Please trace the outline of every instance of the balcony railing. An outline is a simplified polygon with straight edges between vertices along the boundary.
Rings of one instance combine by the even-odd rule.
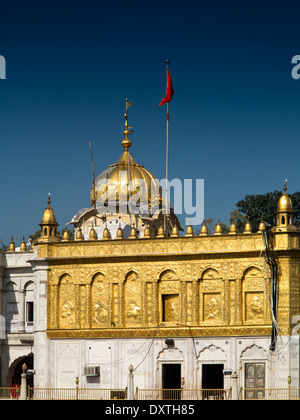
[[[0,399],[19,399],[20,395],[20,388],[18,387],[0,387]]]
[[[123,400],[127,399],[127,389],[110,389],[76,388],[28,388],[28,399],[35,400]]]
[[[240,395],[240,400],[300,400],[300,388],[288,387],[290,388],[241,388]]]
[[[142,389],[136,388],[136,400],[227,400],[231,399],[231,389],[167,389]]]

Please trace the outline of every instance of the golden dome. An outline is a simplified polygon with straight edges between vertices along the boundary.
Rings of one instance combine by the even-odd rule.
[[[46,225],[53,224],[57,224],[54,212],[50,205],[51,203],[50,199],[50,195],[49,193],[48,200],[48,205],[45,210],[43,215],[42,222],[41,224]]]
[[[144,208],[153,213],[157,210],[162,202],[162,191],[157,178],[141,165],[135,162],[129,150],[132,144],[131,140],[128,137],[132,132],[127,123],[128,116],[127,111],[127,101],[126,99],[125,128],[123,133],[125,137],[121,143],[124,149],[121,157],[116,163],[110,166],[95,179],[95,184],[90,191],[90,201],[92,206],[96,201],[98,205],[109,206],[109,204],[121,206],[126,206],[131,199],[132,204],[138,206],[142,209]]]
[[[278,202],[277,209],[278,213],[279,212],[293,211],[292,201],[286,192],[287,188],[286,183],[288,181],[285,181],[284,186],[284,191]]]

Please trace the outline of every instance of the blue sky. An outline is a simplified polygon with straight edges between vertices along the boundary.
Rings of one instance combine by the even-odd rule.
[[[300,1],[234,1],[122,1],[64,0],[26,1],[12,0],[1,5],[0,26],[0,54],[6,58],[6,80],[0,80],[0,238],[7,244],[13,234],[17,242],[38,230],[49,192],[58,222],[62,228],[80,208],[89,207],[89,191],[92,180],[89,140],[92,142],[96,175],[118,160],[122,152],[125,98],[129,98],[134,104],[129,111],[129,125],[134,127],[131,151],[136,161],[143,165],[160,179],[165,177],[165,107],[157,107],[166,91],[165,59],[169,59],[175,94],[170,105],[169,178],[205,179],[205,217],[229,223],[229,216],[236,203],[247,194],[262,194],[282,188],[284,180],[288,178],[288,193],[299,191],[300,122],[300,81],[291,77],[292,57],[300,52],[299,18],[300,14]],[[179,218],[184,226],[184,215]]]

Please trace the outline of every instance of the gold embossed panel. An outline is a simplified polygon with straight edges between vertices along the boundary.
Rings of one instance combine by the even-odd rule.
[[[206,324],[210,324],[214,325],[219,324],[224,322],[224,307],[225,303],[224,292],[224,284],[219,274],[215,269],[209,268],[203,272],[202,277],[199,282],[199,323],[203,322]]]
[[[59,309],[58,307],[59,315],[59,328],[70,329],[76,327],[75,316],[75,288],[71,276],[66,274],[61,277],[59,284]]]
[[[267,308],[267,302],[265,294],[265,290],[268,291],[268,285],[261,270],[256,267],[251,267],[245,271],[243,278],[243,321],[248,324],[258,324],[268,322],[269,318]]]
[[[99,273],[94,275],[92,283],[91,303],[92,309],[91,307],[92,317],[92,327],[97,328],[107,326],[108,322],[109,308],[109,285],[105,281],[104,274]]]
[[[180,316],[181,310],[180,299],[180,295],[176,294],[176,295],[169,294],[171,295],[163,295],[162,297],[163,313],[163,322],[169,322],[171,323],[176,322],[180,322],[181,317]]]
[[[263,322],[264,320],[264,314],[265,310],[264,305],[265,301],[263,292],[246,292],[245,295],[246,310],[245,313],[245,321],[254,323]]]
[[[203,318],[204,322],[209,323],[213,323],[218,322],[223,320],[222,308],[221,293],[204,293],[203,296]]]
[[[138,275],[134,272],[130,272],[126,277],[124,290],[124,312],[125,326],[135,326],[141,323],[141,283],[138,278]]]

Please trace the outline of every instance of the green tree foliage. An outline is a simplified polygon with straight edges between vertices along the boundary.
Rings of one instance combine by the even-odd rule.
[[[237,217],[239,225],[238,231],[242,233],[247,218],[249,218],[253,232],[257,232],[260,221],[263,220],[273,226],[275,225],[275,213],[276,215],[278,201],[282,194],[282,191],[275,190],[274,192],[270,192],[262,195],[246,195],[245,198],[236,203],[237,213],[235,209],[231,214],[231,216],[234,212],[235,217]],[[296,224],[299,225],[300,215],[300,192],[296,192],[293,194],[289,194],[292,202],[295,213]],[[240,213],[240,216],[237,214]]]

